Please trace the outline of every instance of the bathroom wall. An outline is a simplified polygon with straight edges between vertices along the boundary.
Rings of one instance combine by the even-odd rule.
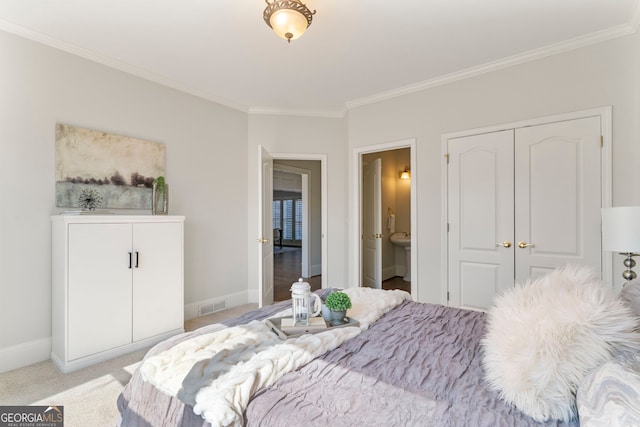
[[[404,232],[411,233],[411,179],[406,180],[399,178],[399,173],[405,169],[410,167],[410,148],[404,148],[393,151],[395,163],[395,198],[396,232]],[[409,272],[406,272],[406,254],[405,249],[394,245],[395,276],[404,276]]]
[[[395,179],[396,189],[396,202],[396,231],[400,231],[411,232],[411,202],[411,179],[407,180],[399,179],[399,173],[405,169],[410,167],[410,148],[404,148],[402,149],[394,150],[396,171]]]

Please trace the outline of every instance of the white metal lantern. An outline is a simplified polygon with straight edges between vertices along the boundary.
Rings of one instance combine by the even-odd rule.
[[[312,294],[310,285],[308,282],[304,282],[301,277],[298,282],[294,282],[291,287],[294,326],[309,326],[309,318],[316,316],[321,312],[321,300],[317,294]],[[314,303],[311,302],[313,296]]]

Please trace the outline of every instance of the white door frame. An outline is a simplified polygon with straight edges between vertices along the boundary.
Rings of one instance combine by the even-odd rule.
[[[448,161],[447,148],[449,139],[524,127],[596,116],[600,117],[602,137],[601,176],[602,184],[601,207],[610,207],[612,202],[612,163],[612,106],[606,106],[598,108],[549,116],[492,126],[449,133],[441,135],[441,181],[442,185],[441,196],[441,304],[448,305],[447,299],[448,283],[448,234],[447,229],[448,207],[448,195],[447,168]],[[602,278],[613,283],[612,253],[602,252]]]
[[[321,228],[322,249],[321,254],[322,258],[321,287],[323,288],[327,287],[328,273],[327,219],[328,217],[327,194],[327,154],[291,153],[272,153],[272,157],[276,160],[311,160],[320,161],[321,169]],[[303,236],[303,243],[308,240],[308,236]],[[310,258],[310,251],[307,249],[307,258]],[[307,259],[307,266],[309,266],[309,259]],[[306,228],[303,225],[303,234]],[[308,234],[308,226],[307,231]]]
[[[417,269],[419,230],[417,219],[417,189],[418,171],[416,165],[417,161],[416,138],[411,138],[387,142],[379,144],[354,148],[352,154],[352,177],[353,193],[357,199],[355,203],[351,223],[351,252],[353,256],[351,267],[352,285],[362,287],[362,255],[361,251],[362,235],[362,221],[361,217],[362,207],[362,156],[369,153],[393,150],[403,148],[410,148],[410,159],[411,181],[410,185],[411,221],[411,294],[414,300],[419,301],[418,288],[418,267]]]
[[[301,262],[302,266],[301,271],[301,277],[306,278],[310,277],[309,272],[310,259],[309,240],[309,223],[310,219],[309,206],[309,184],[312,174],[310,170],[282,164],[274,163],[274,171],[277,170],[301,175],[301,191],[303,211],[302,214],[302,247]],[[282,159],[274,158],[274,162]]]

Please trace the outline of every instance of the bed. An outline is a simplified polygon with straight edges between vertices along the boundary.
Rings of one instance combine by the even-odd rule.
[[[201,426],[220,425],[279,426],[295,424],[317,426],[385,425],[392,426],[580,426],[577,416],[567,420],[549,419],[540,422],[520,410],[486,381],[483,365],[483,349],[487,325],[487,313],[415,302],[403,291],[370,291],[375,292],[392,292],[396,301],[383,309],[380,316],[335,345],[269,379],[270,371],[258,371],[249,383],[239,382],[235,395],[241,403],[232,408],[216,406],[221,387],[213,391],[212,381],[228,374],[231,367],[222,368],[208,356],[194,361],[189,369],[167,383],[147,378],[172,369],[173,361],[183,362],[180,356],[204,348],[202,341],[221,332],[258,324],[265,319],[285,313],[291,302],[281,302],[224,322],[171,338],[151,349],[118,399],[121,426]],[[186,385],[195,374],[198,389],[190,391]],[[603,395],[591,392],[590,398],[602,405]],[[583,404],[594,407],[585,396]],[[206,379],[201,378],[207,370],[212,371]],[[174,359],[161,357],[172,352]],[[319,290],[323,298],[329,290]],[[142,368],[154,366],[150,373]],[[597,421],[599,414],[591,418]]]

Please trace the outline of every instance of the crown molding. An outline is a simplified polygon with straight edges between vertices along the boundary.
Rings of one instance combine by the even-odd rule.
[[[248,111],[249,114],[256,115],[272,115],[295,116],[329,118],[344,118],[347,111],[346,107],[340,110],[290,110],[280,109],[258,108],[251,107]]]
[[[240,111],[247,113],[249,108],[244,105],[225,99],[213,96],[210,94],[161,75],[131,65],[115,59],[69,43],[55,39],[46,35],[0,19],[0,30],[17,35],[22,37],[54,48],[83,58],[158,84]]]
[[[343,118],[352,109],[409,94],[517,65],[620,37],[636,33],[640,27],[640,3],[628,23],[615,27],[529,51],[519,54],[413,84],[346,102],[344,108],[337,110],[291,110],[270,108],[250,107],[230,100],[215,96],[164,76],[131,65],[107,56],[64,42],[15,24],[0,19],[0,30],[37,42],[135,76],[245,113],[259,115],[278,115],[312,117]]]
[[[483,74],[566,52],[635,33],[640,25],[640,4],[631,21],[625,24],[605,30],[600,31],[525,52],[505,58],[480,65],[410,85],[379,93],[374,95],[353,100],[346,103],[347,110],[363,106],[436,87]]]

